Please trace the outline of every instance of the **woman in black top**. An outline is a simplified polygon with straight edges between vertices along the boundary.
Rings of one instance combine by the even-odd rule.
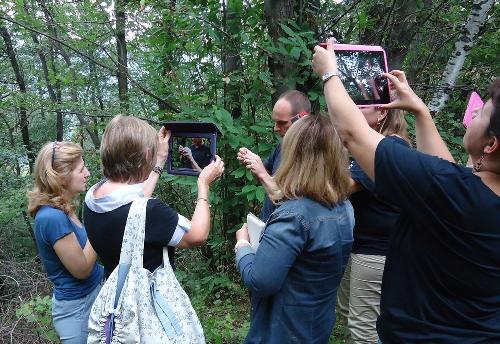
[[[353,160],[350,166],[351,178],[351,193],[350,200],[354,208],[355,215],[354,240],[349,266],[344,275],[338,295],[338,309],[341,314],[348,319],[348,327],[351,340],[355,343],[377,343],[376,320],[380,313],[380,302],[382,279],[386,254],[388,250],[390,235],[396,227],[399,217],[399,210],[396,206],[378,198],[375,192],[375,185],[363,171],[357,162]],[[369,126],[396,143],[408,147],[407,125],[402,111],[396,110],[388,110],[377,107],[360,108]]]
[[[167,158],[169,134],[163,126],[157,135],[154,128],[145,122],[134,117],[118,116],[111,120],[106,128],[101,145],[101,159],[105,179],[91,188],[86,195],[84,210],[84,219],[89,239],[105,267],[105,273],[108,277],[118,264],[127,216],[133,199],[140,196],[151,196]],[[162,247],[169,246],[169,257],[173,266],[173,247],[184,248],[200,246],[204,244],[208,236],[210,228],[210,217],[208,196],[210,184],[223,173],[224,163],[217,157],[214,161],[202,170],[198,178],[198,199],[191,221],[157,199],[150,199],[147,203],[144,252],[144,267],[152,271],[162,264]]]
[[[464,139],[464,145],[474,164],[472,169],[455,164],[444,142],[437,131],[427,107],[409,87],[403,71],[392,71],[388,76],[399,97],[388,106],[411,111],[416,119],[417,151],[396,144],[370,128],[338,78],[334,77],[325,83],[324,89],[330,115],[344,143],[369,177],[375,183],[377,196],[398,204],[401,210],[400,222],[392,236],[385,266],[381,302],[381,314],[377,322],[377,330],[381,343],[500,343],[500,99],[500,78],[492,84],[488,100],[468,126]],[[316,46],[312,67],[318,75],[336,71],[337,65],[332,42],[328,42],[327,50]]]

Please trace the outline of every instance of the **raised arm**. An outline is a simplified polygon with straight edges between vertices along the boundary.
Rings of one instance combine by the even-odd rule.
[[[158,148],[156,160],[156,166],[163,168],[167,159],[169,146],[168,144],[170,137],[171,133],[163,126],[158,133]],[[144,183],[143,192],[146,197],[151,197],[158,181],[161,175],[153,171],[152,171],[147,179]]]
[[[399,70],[395,70],[388,73],[384,74],[390,81],[396,92],[396,99],[389,104],[381,106],[382,108],[389,109],[399,109],[411,112],[415,117],[415,123],[417,150],[427,154],[436,156],[451,162],[455,161],[437,130],[431,115],[427,107],[423,102],[414,92],[410,87],[408,83],[404,72]]]
[[[341,81],[338,77],[331,77],[324,85],[324,92],[330,117],[338,133],[344,144],[370,178],[374,181],[374,161],[377,144],[385,137],[371,129],[363,115],[356,105],[348,95]],[[326,49],[316,45],[313,60],[313,68],[317,75],[321,76],[328,72],[337,72],[337,64],[335,54],[333,50],[333,41],[329,40]]]
[[[222,175],[224,168],[224,162],[216,155],[216,159],[204,168],[201,172],[198,178],[198,196],[194,213],[193,214],[190,225],[190,230],[185,234],[177,247],[182,248],[187,248],[201,246],[206,242],[210,231],[210,220],[209,197],[209,186]]]

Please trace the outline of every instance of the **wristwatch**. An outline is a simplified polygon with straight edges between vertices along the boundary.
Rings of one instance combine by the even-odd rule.
[[[335,72],[326,72],[322,75],[321,80],[322,78],[323,83],[325,83],[332,78],[336,76],[339,77],[339,76],[338,72],[334,71]]]
[[[153,169],[153,173],[154,172],[161,176],[162,172],[163,172],[163,168],[162,167],[157,165],[157,167],[156,165]]]

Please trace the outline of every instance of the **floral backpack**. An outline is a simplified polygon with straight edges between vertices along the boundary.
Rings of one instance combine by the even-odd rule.
[[[179,343],[194,344],[205,343],[203,330],[189,299],[176,278],[169,262],[167,247],[163,248],[163,266],[158,268],[152,273],[143,267],[143,261],[146,209],[148,198],[142,197],[134,200],[129,211],[121,249],[119,264],[112,273],[102,288],[93,305],[89,319],[89,326],[88,343],[98,344],[129,343]]]

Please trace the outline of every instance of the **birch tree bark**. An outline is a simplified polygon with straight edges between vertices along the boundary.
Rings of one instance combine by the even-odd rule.
[[[432,115],[434,115],[443,109],[449,100],[450,95],[454,88],[458,77],[466,59],[475,43],[479,32],[484,25],[488,17],[488,13],[493,7],[495,0],[475,0],[472,6],[472,10],[466,21],[459,39],[455,44],[455,49],[448,62],[442,75],[440,86],[429,104],[429,109]]]

